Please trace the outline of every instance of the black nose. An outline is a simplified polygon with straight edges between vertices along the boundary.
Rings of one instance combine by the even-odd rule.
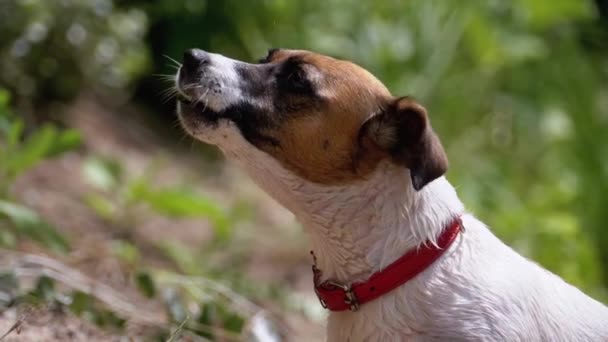
[[[203,65],[209,63],[209,57],[210,57],[208,53],[202,50],[198,49],[189,49],[184,52],[183,59],[183,67],[190,70],[194,70]]]

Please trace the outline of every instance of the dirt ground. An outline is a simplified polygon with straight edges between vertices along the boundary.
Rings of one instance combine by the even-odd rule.
[[[19,179],[12,190],[16,197],[35,210],[69,239],[74,251],[58,260],[86,278],[115,290],[140,312],[146,312],[159,322],[166,319],[162,305],[158,302],[143,297],[134,285],[128,269],[110,250],[110,241],[122,232],[98,217],[82,199],[92,188],[81,175],[82,165],[89,154],[109,156],[119,161],[130,175],[140,175],[149,164],[161,162],[154,180],[159,186],[189,183],[194,188],[223,203],[231,203],[244,200],[254,206],[255,217],[240,230],[236,230],[234,240],[237,248],[247,255],[246,264],[242,266],[250,280],[268,284],[282,284],[294,298],[300,298],[314,311],[317,305],[312,288],[307,240],[291,215],[260,190],[243,174],[232,166],[222,162],[210,166],[198,156],[199,150],[189,147],[193,142],[187,137],[178,144],[168,144],[154,132],[141,123],[136,115],[117,115],[102,108],[89,98],[83,97],[70,109],[67,124],[81,131],[85,146],[79,151],[68,153],[40,164]],[[16,326],[3,341],[124,341],[145,339],[150,322],[129,320],[126,336],[100,329],[84,319],[65,312],[56,312],[51,309],[27,310],[11,309],[0,314],[0,336]],[[174,267],[153,248],[159,241],[177,241],[186,246],[195,248],[212,238],[213,232],[208,222],[202,219],[171,219],[152,213],[146,213],[145,218],[128,231],[141,253],[145,265],[170,269]],[[315,341],[323,338],[322,314],[316,313],[313,318],[294,312],[280,313],[288,329],[288,341]],[[43,254],[44,250],[31,243],[22,243],[18,250],[30,254]],[[273,303],[261,303],[273,311]],[[181,340],[192,340],[185,336]]]

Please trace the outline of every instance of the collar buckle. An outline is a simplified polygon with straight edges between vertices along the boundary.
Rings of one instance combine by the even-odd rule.
[[[333,286],[339,288],[343,291],[345,295],[344,300],[345,304],[348,305],[349,309],[353,312],[358,311],[360,304],[353,290],[351,285],[344,284],[331,280],[325,281],[325,284]],[[320,297],[321,304],[327,306]]]

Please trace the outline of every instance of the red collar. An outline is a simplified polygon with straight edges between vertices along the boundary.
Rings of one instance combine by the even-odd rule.
[[[464,229],[459,216],[441,233],[436,244],[427,243],[416,249],[410,251],[382,270],[372,275],[367,281],[348,285],[329,280],[320,284],[321,272],[314,264],[313,268],[315,291],[323,307],[333,311],[358,310],[359,305],[369,302],[385,294],[407,282],[423,271],[442,255],[457,237],[459,232]]]

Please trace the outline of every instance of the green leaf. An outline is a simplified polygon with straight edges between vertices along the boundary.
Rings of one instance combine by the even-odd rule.
[[[178,217],[195,217],[199,216],[222,219],[224,214],[222,210],[210,200],[189,190],[185,189],[171,188],[173,189],[153,190],[148,190],[142,193],[141,199],[148,203],[154,209],[163,214]]]
[[[72,301],[70,305],[71,310],[78,315],[81,315],[83,312],[91,310],[93,302],[92,297],[87,294],[80,291],[74,291],[72,294]]]
[[[50,147],[46,157],[52,157],[60,154],[74,149],[81,145],[82,141],[81,135],[78,131],[71,129],[60,132]]]
[[[562,22],[566,22],[574,20],[587,19],[593,17],[593,12],[592,7],[586,1],[570,0],[558,0],[552,1],[550,6],[543,0],[519,0],[517,2],[519,11],[521,11],[528,24],[535,28],[545,28]]]
[[[233,312],[227,312],[229,313],[225,313],[223,320],[223,325],[224,329],[237,333],[241,333],[244,326],[245,322],[244,318],[238,314]]]
[[[11,304],[15,299],[18,294],[19,287],[19,283],[17,277],[13,271],[4,271],[0,273],[0,309],[11,305]]]
[[[88,158],[83,166],[83,172],[86,180],[99,189],[107,191],[116,187],[122,174],[122,169],[119,163],[115,161],[98,158]]]
[[[47,124],[36,131],[23,142],[17,151],[6,161],[9,174],[14,177],[31,167],[44,158],[49,151],[50,147],[57,135],[57,129],[53,126]]]
[[[52,301],[55,297],[55,285],[54,280],[46,276],[41,276],[38,280],[35,288],[33,292],[33,295],[42,300],[47,302]]]
[[[16,118],[11,121],[9,129],[8,127],[7,142],[7,146],[9,150],[10,150],[16,147],[23,135],[24,130],[25,126],[23,120]]]
[[[119,317],[111,311],[98,307],[98,306],[94,298],[87,294],[80,291],[74,291],[71,296],[72,300],[69,307],[75,314],[89,320],[102,327],[107,326],[118,328],[123,328],[126,321],[122,318]]]
[[[200,314],[197,321],[203,325],[208,326],[213,326],[217,320],[218,312],[217,306],[213,303],[205,303],[200,306],[202,306]],[[213,340],[214,336],[211,331],[207,332],[199,331],[198,334],[206,338]]]
[[[170,260],[174,262],[179,269],[186,273],[191,274],[201,274],[201,264],[197,260],[196,256],[192,249],[188,247],[183,244],[176,241],[164,241],[158,246],[161,250]]]
[[[37,163],[45,158],[52,157],[78,146],[81,142],[80,134],[74,130],[67,130],[61,131],[51,124],[46,124],[36,130],[27,138],[23,139],[25,124],[21,118],[5,115],[0,118],[0,134],[5,136],[5,144],[0,150],[2,154],[4,172],[9,177],[9,181]]]
[[[7,89],[1,88],[0,89],[0,109],[6,107],[8,107],[10,100],[10,94]],[[1,110],[0,112],[1,114]]]
[[[85,197],[85,201],[89,207],[93,209],[97,215],[104,219],[111,221],[115,218],[116,209],[117,209],[114,203],[101,196],[92,194]]]
[[[205,303],[201,304],[201,311],[199,316],[197,320],[200,323],[204,325],[211,325],[214,320],[215,314],[215,308],[212,303]]]
[[[94,309],[89,312],[93,315],[93,320],[98,326],[103,327],[110,327],[122,329],[126,322],[126,320],[117,316],[114,312],[108,310],[95,307]]]
[[[11,220],[16,225],[36,224],[40,222],[40,219],[36,213],[30,209],[20,205],[8,201],[0,200],[0,214],[2,214]]]
[[[69,251],[69,245],[65,239],[51,226],[43,221],[36,212],[28,208],[18,204],[2,200],[0,200],[0,217],[4,216],[11,221],[18,234],[28,237],[57,252],[64,253]]]
[[[131,243],[127,241],[121,240],[117,240],[112,242],[111,248],[113,253],[123,261],[127,263],[132,266],[135,266],[138,262],[140,258],[140,253],[136,246]]]
[[[7,248],[11,248],[15,247],[17,241],[15,235],[11,232],[5,229],[1,229],[3,230],[0,230],[0,246]]]
[[[154,282],[152,278],[149,273],[142,271],[137,273],[135,280],[137,285],[139,289],[146,297],[151,298],[156,295],[156,287]]]
[[[36,241],[50,249],[55,252],[60,253],[65,253],[69,252],[70,248],[69,244],[65,238],[59,233],[50,225],[44,222],[39,223],[34,225],[28,225],[23,227],[26,235]]]
[[[231,235],[231,220],[224,210],[217,205],[210,199],[194,192],[189,189],[173,188],[158,190],[153,190],[145,183],[140,181],[132,192],[135,198],[146,203],[156,211],[161,214],[173,217],[203,217],[209,219],[214,226],[214,230],[218,239],[225,242]]]

